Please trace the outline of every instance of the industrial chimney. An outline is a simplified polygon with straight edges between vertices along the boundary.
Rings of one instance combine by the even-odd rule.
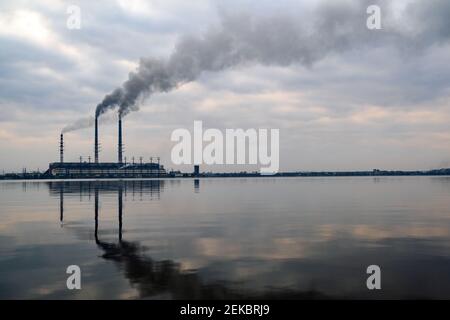
[[[96,114],[95,121],[95,140],[94,153],[95,163],[98,163],[98,150],[99,152],[98,145],[98,117]]]
[[[122,164],[122,154],[123,150],[122,137],[122,119],[120,114],[119,113],[118,126],[118,163],[121,164]]]
[[[60,163],[63,163],[64,157],[64,148],[63,135],[61,132],[60,139]]]

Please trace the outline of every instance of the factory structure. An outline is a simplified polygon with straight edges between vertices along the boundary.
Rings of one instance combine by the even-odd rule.
[[[64,162],[64,136],[61,132],[59,145],[60,157],[59,162],[50,163],[45,175],[49,177],[60,178],[140,178],[163,177],[167,175],[164,166],[160,165],[159,157],[151,157],[149,162],[145,162],[141,156],[137,162],[133,157],[131,162],[127,162],[127,158],[123,156],[122,129],[122,117],[119,115],[118,124],[118,157],[117,162],[99,162],[99,145],[98,122],[98,116],[96,116],[94,127],[94,160],[92,163],[90,157],[84,162],[81,156],[79,162]],[[155,163],[153,159],[157,160]]]

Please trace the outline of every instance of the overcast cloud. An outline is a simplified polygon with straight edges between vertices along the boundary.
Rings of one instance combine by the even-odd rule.
[[[105,96],[123,84],[138,66],[141,58],[178,61],[195,56],[199,61],[195,64],[182,63],[185,69],[177,68],[177,86],[166,92],[145,92],[146,99],[138,98],[139,111],[128,113],[124,121],[124,141],[127,158],[160,156],[167,168],[177,168],[170,162],[170,134],[174,128],[192,128],[194,120],[204,120],[204,127],[225,128],[280,128],[280,170],[424,169],[450,166],[450,63],[450,2],[445,0],[351,1],[236,1],[166,1],[41,1],[0,1],[0,170],[46,169],[49,162],[58,160],[58,133],[66,126],[94,115],[95,109]],[[86,128],[66,134],[66,159],[76,161],[93,153],[93,130]],[[101,159],[112,161],[116,158],[116,127],[113,115],[107,115],[100,128],[102,148]],[[377,3],[382,9],[382,30],[366,29],[366,7]],[[82,30],[68,30],[66,8],[71,4],[79,5],[82,16]],[[206,168],[202,170],[252,170],[252,167]]]

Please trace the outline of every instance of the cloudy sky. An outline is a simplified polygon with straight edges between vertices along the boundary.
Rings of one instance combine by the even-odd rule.
[[[185,1],[181,0],[60,1],[53,0],[25,1],[0,1],[0,170],[43,169],[58,158],[59,133],[64,127],[93,114],[106,95],[122,85],[139,65],[139,61],[162,61],[173,65],[174,88],[161,93],[157,86],[138,99],[139,111],[130,112],[124,119],[125,154],[129,158],[159,156],[167,168],[188,169],[172,165],[170,133],[177,128],[192,129],[194,120],[202,120],[205,128],[280,128],[280,170],[424,169],[450,166],[450,2],[445,0],[345,1],[274,1],[259,0]],[[66,161],[78,161],[80,155],[86,158],[93,155],[93,129],[86,128],[66,133]],[[100,130],[102,161],[116,160],[116,112],[105,112]],[[382,30],[370,30],[366,28],[367,8],[372,3],[381,7]],[[67,29],[68,5],[78,5],[81,10],[81,29]],[[243,167],[206,168],[202,170],[237,170]]]

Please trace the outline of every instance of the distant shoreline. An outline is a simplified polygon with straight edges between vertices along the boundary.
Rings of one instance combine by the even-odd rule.
[[[190,173],[172,172],[165,175],[148,177],[144,177],[137,175],[135,177],[105,176],[74,176],[50,177],[42,173],[9,173],[0,176],[0,180],[97,180],[101,179],[114,180],[152,179],[197,178],[245,178],[249,177],[256,178],[285,177],[372,177],[395,176],[443,176],[450,175],[450,168],[428,170],[406,171],[397,170],[393,171],[378,170],[366,171],[328,171],[306,172],[282,172],[272,175],[262,175],[256,172],[216,173],[201,173],[197,175]]]

